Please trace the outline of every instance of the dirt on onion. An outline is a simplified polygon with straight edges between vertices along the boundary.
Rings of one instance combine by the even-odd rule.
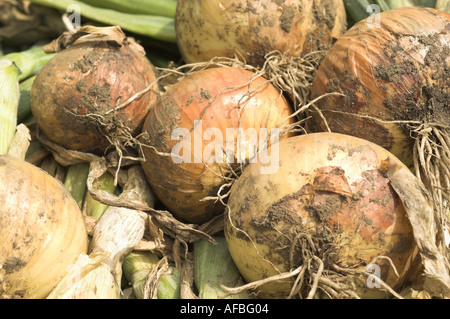
[[[265,78],[270,79],[272,83],[285,92],[286,97],[290,99],[296,110],[308,103],[309,91],[314,74],[325,54],[346,30],[346,14],[343,0],[332,0],[310,1],[306,0],[284,1],[251,1],[236,0],[224,2],[215,0],[201,1],[187,1],[178,1],[175,23],[178,47],[185,63],[189,64],[205,62],[218,58],[238,58],[242,63],[265,71]]]
[[[266,175],[260,173],[260,164],[250,164],[232,187],[228,204],[228,216],[225,227],[225,233],[231,255],[243,277],[260,298],[384,298],[396,296],[396,292],[420,266],[418,259],[418,251],[411,224],[400,197],[393,189],[384,171],[388,161],[403,168],[412,175],[405,166],[393,155],[377,145],[355,137],[334,133],[313,133],[285,139],[279,143],[280,159],[278,171],[274,174]]]
[[[90,26],[86,26],[74,32],[67,31],[46,48],[50,51],[59,52],[53,59],[46,64],[36,77],[30,92],[31,107],[40,131],[51,141],[68,149],[101,154],[111,147],[121,148],[133,142],[133,138],[139,133],[147,113],[155,99],[158,88],[154,83],[156,78],[153,67],[146,57],[144,49],[132,39],[126,37],[119,27],[98,28]]]
[[[225,67],[213,67],[190,72],[168,88],[151,110],[144,124],[141,141],[142,154],[145,159],[142,163],[148,181],[158,197],[177,218],[190,223],[204,223],[223,213],[224,207],[221,198],[226,197],[229,187],[241,170],[252,157],[258,156],[258,151],[272,142],[272,129],[278,129],[280,135],[276,137],[281,139],[295,119],[291,117],[293,111],[281,93],[267,80],[258,74],[241,68]]]
[[[417,177],[424,182],[433,195],[435,207],[441,217],[441,225],[445,225],[445,211],[450,201],[450,128],[449,124],[450,112],[450,14],[430,8],[414,7],[405,7],[380,13],[380,25],[373,28],[367,19],[356,24],[339,39],[328,53],[317,72],[312,86],[312,97],[318,97],[327,92],[337,92],[342,94],[321,99],[316,105],[319,111],[311,110],[312,117],[308,125],[312,132],[329,131],[352,135],[377,143],[394,154],[415,172]],[[442,231],[438,233],[439,241],[443,243]]]
[[[41,169],[20,159],[3,154],[0,158],[0,255],[0,298],[15,298],[36,299],[45,298],[64,276],[80,254],[86,253],[88,248],[88,237],[81,210],[75,201],[61,183]]]
[[[243,56],[248,63],[255,66],[263,66],[266,54],[273,51],[285,52],[291,56],[300,56],[310,52],[324,50],[330,48],[334,41],[346,30],[345,9],[342,0],[332,0],[310,1],[299,0],[293,1],[250,1],[236,0],[223,2],[215,0],[199,1],[189,1],[179,0],[177,7],[176,22],[177,40],[181,53],[186,63],[202,62],[207,61],[215,57],[232,57],[237,53]]]

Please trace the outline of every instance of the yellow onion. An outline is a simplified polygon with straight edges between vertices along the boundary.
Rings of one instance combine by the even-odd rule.
[[[146,92],[139,94],[155,81],[155,75],[152,66],[146,57],[142,47],[124,35],[120,28],[104,28],[82,27],[73,37],[73,43],[67,46],[51,59],[37,75],[30,92],[30,100],[32,111],[40,130],[51,141],[69,149],[93,152],[103,152],[108,146],[121,138],[131,138],[140,131],[142,124],[155,97],[156,86]]]
[[[249,64],[261,66],[264,62],[265,55],[275,50],[295,56],[318,50],[329,49],[333,43],[346,29],[346,17],[344,5],[342,0],[328,0],[312,1],[306,0],[258,1],[232,0],[228,1],[210,0],[195,1],[179,0],[175,20],[177,42],[184,60],[188,63],[207,61],[217,56],[228,57],[233,57],[236,52],[243,56]]]
[[[8,155],[0,156],[0,252],[0,298],[45,298],[65,275],[71,265],[75,262],[79,255],[87,252],[88,238],[82,214],[76,202],[60,182],[39,168],[22,160]]]
[[[161,97],[151,110],[144,124],[143,132],[148,137],[142,140],[144,160],[142,163],[147,179],[158,198],[178,218],[195,223],[201,223],[224,211],[220,201],[203,200],[207,197],[218,197],[219,189],[234,177],[232,171],[236,171],[251,158],[257,155],[255,151],[267,138],[271,138],[273,130],[292,124],[293,120],[287,118],[292,115],[292,110],[280,92],[262,77],[250,71],[237,68],[217,67],[191,73],[169,88]],[[251,136],[256,136],[256,140],[252,140]]]
[[[412,128],[417,127],[421,124],[435,124],[448,127],[450,111],[450,14],[430,8],[416,7],[405,7],[382,12],[377,20],[363,20],[356,24],[339,39],[328,53],[317,71],[312,88],[312,98],[318,97],[327,92],[341,92],[343,96],[334,95],[321,99],[316,105],[321,111],[331,131],[360,137],[378,144],[390,151],[410,167],[413,163],[412,148],[416,134],[411,134]],[[309,125],[314,132],[327,130],[324,120],[314,111],[313,118]]]
[[[260,174],[260,163],[249,164],[232,187],[228,203],[229,211],[225,226],[225,234],[231,256],[243,277],[248,283],[259,282],[257,296],[281,298],[287,297],[362,298],[387,296],[380,279],[394,290],[402,286],[416,264],[417,248],[411,225],[399,196],[393,189],[384,174],[387,160],[406,169],[409,174],[413,175],[394,155],[377,145],[359,138],[335,133],[312,133],[283,139],[279,144],[279,170],[273,174]],[[371,279],[365,272],[377,277]],[[278,280],[268,280],[273,277]]]

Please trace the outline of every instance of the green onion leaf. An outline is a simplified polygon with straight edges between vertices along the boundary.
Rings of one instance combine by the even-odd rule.
[[[17,122],[17,114],[20,95],[19,82],[20,70],[13,61],[1,59],[0,62],[0,155],[6,154],[8,151],[16,130]]]

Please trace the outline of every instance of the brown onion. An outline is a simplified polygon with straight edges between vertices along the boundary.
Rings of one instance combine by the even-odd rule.
[[[79,255],[87,253],[88,237],[82,214],[76,202],[60,182],[39,168],[22,160],[5,155],[0,157],[0,264],[0,298],[25,298],[30,299],[45,298],[66,274]]]
[[[210,0],[195,1],[185,0],[178,1],[175,23],[178,45],[185,62],[189,63],[207,61],[215,57],[233,57],[236,52],[243,56],[249,64],[259,66],[263,65],[266,54],[275,50],[283,52],[293,56],[302,55],[309,52],[330,48],[333,43],[346,29],[346,17],[344,5],[342,0],[329,0],[311,1],[307,0],[257,1],[232,0],[228,1]]]
[[[194,223],[203,223],[224,210],[223,205],[218,201],[202,200],[206,197],[217,197],[219,189],[233,178],[232,172],[247,162],[254,146],[258,148],[262,141],[259,129],[266,129],[269,136],[273,129],[284,127],[293,123],[293,119],[285,119],[292,115],[292,110],[280,92],[265,79],[250,71],[238,68],[218,67],[194,72],[180,80],[166,91],[151,110],[144,124],[143,133],[148,134],[148,139],[143,141],[143,153],[145,160],[142,164],[148,181],[158,197],[177,218]],[[258,141],[246,140],[246,134],[254,128]],[[242,146],[240,153],[237,148],[237,144]]]
[[[320,96],[327,92],[338,92],[343,94],[322,99],[316,104],[325,120],[314,111],[310,124],[311,130],[316,132],[326,130],[360,137],[378,144],[390,151],[411,168],[432,194],[434,205],[441,228],[436,235],[438,245],[444,250],[448,248],[443,239],[450,200],[450,49],[450,14],[430,8],[416,7],[406,7],[383,12],[374,21],[367,19],[358,23],[344,34],[328,53],[316,74],[312,89],[312,98]]]
[[[450,14],[430,8],[414,7],[406,7],[383,12],[379,16],[380,26],[375,26],[366,19],[356,24],[343,35],[328,53],[316,74],[312,89],[312,99],[328,92],[340,92],[345,96],[332,96],[322,99],[317,103],[331,131],[360,137],[381,145],[393,153],[409,166],[413,165],[411,127],[423,123],[434,123],[449,127],[450,110]],[[313,132],[328,130],[321,117],[315,113],[310,125]]]
[[[258,296],[282,298],[289,296],[294,297],[346,298],[387,296],[382,285],[367,276],[366,271],[380,279],[393,289],[398,289],[408,277],[414,263],[417,248],[410,223],[401,200],[384,174],[386,162],[395,163],[413,175],[396,157],[378,145],[355,137],[334,133],[312,133],[283,139],[279,144],[279,170],[274,174],[265,175],[260,173],[260,163],[249,164],[232,187],[228,203],[229,209],[225,227],[225,234],[231,255],[244,279],[249,283],[267,280],[274,276],[282,275],[283,279],[266,282],[257,287]],[[285,276],[292,271],[292,275]]]
[[[105,30],[111,34],[100,34],[99,28],[91,28],[95,31],[87,36],[82,35],[91,31],[85,27],[78,31],[79,36],[69,45],[48,62],[37,75],[30,92],[30,101],[33,114],[40,129],[49,140],[71,150],[94,152],[102,152],[118,138],[124,135],[133,136],[140,131],[143,122],[155,98],[157,87],[134,98],[133,96],[145,89],[156,80],[151,63],[146,59],[144,50],[131,39],[126,38],[119,28]]]

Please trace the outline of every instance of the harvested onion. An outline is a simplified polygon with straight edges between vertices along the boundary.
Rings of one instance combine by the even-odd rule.
[[[314,1],[304,0],[282,1],[255,1],[233,0],[229,1],[209,0],[196,1],[184,0],[178,1],[175,23],[177,42],[184,60],[188,63],[207,61],[215,57],[232,57],[236,52],[243,56],[251,65],[260,66],[264,63],[266,54],[275,50],[295,56],[318,50],[329,49],[333,43],[346,29],[346,17],[344,5],[342,0],[326,0]]]
[[[435,123],[447,125],[450,114],[450,77],[448,70],[450,63],[450,14],[429,8],[407,7],[380,13],[380,27],[373,27],[365,20],[358,23],[344,34],[328,53],[316,74],[312,89],[312,98],[320,96],[327,92],[340,92],[345,96],[332,96],[321,99],[317,104],[324,116],[331,131],[360,137],[381,145],[393,153],[408,165],[412,164],[412,146],[414,142],[410,135],[408,124],[423,123]],[[315,113],[311,126],[314,131],[326,131],[325,121]]]
[[[74,263],[80,254],[87,252],[88,238],[82,214],[76,202],[60,182],[39,168],[24,161],[10,156],[0,156],[0,253],[0,298],[45,298],[65,275],[69,266]]]
[[[444,241],[446,212],[450,198],[450,72],[450,14],[430,8],[416,7],[406,7],[382,12],[379,17],[380,26],[375,26],[365,19],[356,24],[340,38],[326,56],[316,74],[312,89],[312,99],[328,92],[340,92],[343,96],[335,95],[321,99],[316,105],[322,114],[314,112],[310,126],[312,131],[323,131],[329,128],[331,131],[356,136],[377,143],[391,152],[411,168],[432,194],[435,210],[442,229],[437,231],[436,238],[441,247],[447,246]]]
[[[103,152],[109,145],[123,145],[139,131],[155,97],[156,85],[145,91],[156,79],[152,66],[145,56],[145,50],[131,39],[127,39],[119,27],[102,28],[82,27],[73,35],[64,34],[55,42],[58,51],[61,45],[64,49],[48,62],[36,77],[30,92],[31,108],[40,129],[50,141],[69,149],[93,152]]]
[[[410,223],[401,200],[390,185],[390,181],[384,175],[384,168],[388,159],[411,174],[404,164],[380,146],[358,138],[335,133],[312,133],[286,139],[279,142],[280,168],[275,174],[263,175],[259,173],[260,163],[249,164],[232,188],[229,200],[229,212],[225,227],[225,233],[230,253],[241,274],[248,283],[258,282],[258,296],[279,298],[287,296],[349,298],[387,295],[379,279],[393,289],[401,287],[416,264],[417,248]],[[373,273],[378,279],[368,281],[366,271],[378,270]],[[277,280],[271,280],[273,275]]]
[[[148,135],[148,139],[142,139],[144,160],[142,163],[147,179],[157,196],[175,216],[185,221],[196,223],[203,223],[224,210],[220,202],[211,200],[203,200],[207,197],[217,197],[221,186],[229,182],[233,177],[232,171],[236,171],[250,159],[257,154],[256,150],[267,138],[271,139],[272,130],[280,129],[292,123],[293,119],[286,119],[292,114],[289,106],[279,91],[263,78],[250,71],[236,68],[219,67],[193,72],[169,88],[151,110],[144,124],[143,133]],[[264,138],[264,129],[268,136]]]

